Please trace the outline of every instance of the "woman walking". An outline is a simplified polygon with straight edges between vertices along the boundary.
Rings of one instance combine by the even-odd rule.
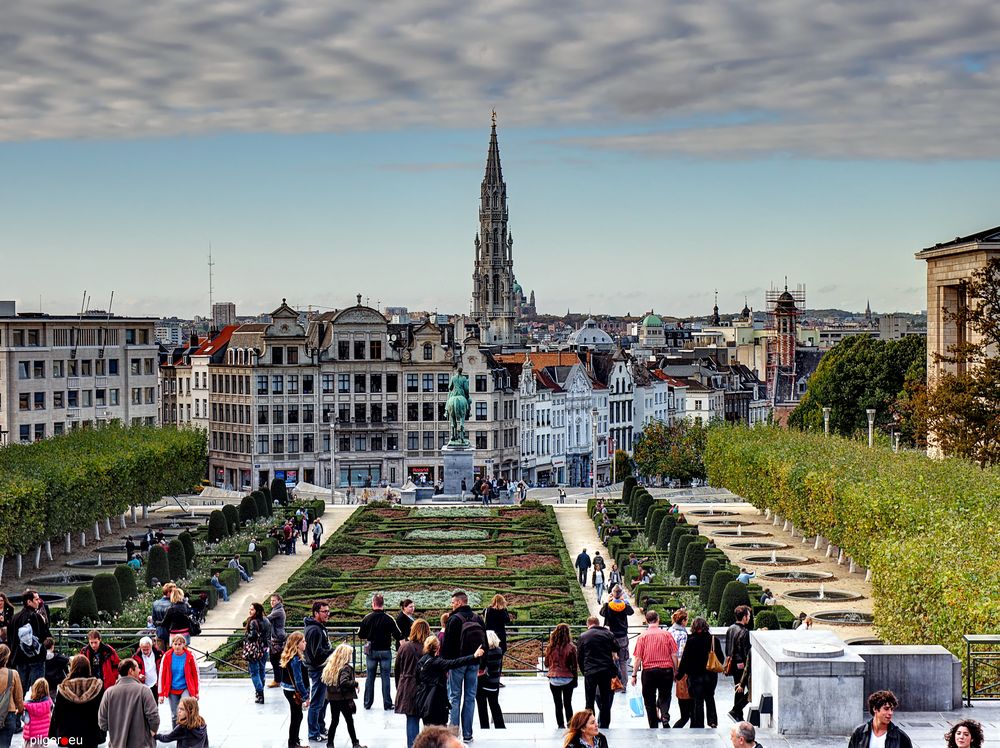
[[[563,748],[608,748],[607,740],[599,731],[597,721],[593,713],[589,710],[584,710],[574,714],[569,721],[569,726],[564,739]]]
[[[6,645],[0,645],[0,746],[8,748],[15,733],[17,716],[24,712],[23,691],[19,676],[16,670],[8,667],[8,662],[10,658],[10,648]]]
[[[187,647],[184,635],[176,634],[171,637],[171,648],[163,655],[160,666],[160,675],[158,689],[158,700],[160,704],[169,699],[173,727],[177,727],[177,709],[182,698],[188,696],[197,699],[199,694],[199,677],[198,668],[193,654]]]
[[[355,729],[353,716],[356,712],[356,702],[358,691],[358,686],[352,661],[354,649],[350,644],[340,644],[328,658],[322,672],[322,681],[327,687],[326,696],[330,706],[331,722],[326,745],[332,748],[341,714],[343,715],[353,748],[367,748],[360,744]]]
[[[303,708],[309,707],[309,685],[307,681],[302,659],[306,648],[306,643],[303,633],[297,631],[287,636],[279,661],[279,668],[282,692],[289,705],[290,721],[287,744],[289,748],[306,748],[299,743],[299,731],[303,717]]]
[[[603,568],[595,568],[593,575],[593,584],[595,589],[597,604],[601,606],[605,587],[605,574]]]
[[[618,568],[616,563],[612,563],[608,574],[607,585],[607,590],[612,590],[617,585],[621,585],[623,580],[622,575]]]
[[[697,617],[693,622],[677,672],[677,677],[682,678],[686,676],[689,692],[693,705],[690,728],[704,728],[706,719],[709,727],[716,728],[718,722],[714,695],[718,680],[718,673],[706,669],[710,650],[714,652],[721,663],[723,656],[720,643],[710,634],[708,624],[704,618]]]
[[[502,595],[496,594],[492,599],[489,607],[484,610],[483,616],[487,630],[495,631],[499,639],[501,651],[505,654],[507,650],[507,626],[512,624],[514,620],[514,615],[508,611],[506,598]]]
[[[488,629],[486,638],[487,642],[487,651],[480,665],[477,683],[476,699],[481,729],[489,729],[489,718],[487,712],[487,705],[492,716],[494,727],[498,729],[505,729],[504,717],[499,702],[499,694],[501,673],[504,654],[497,633]]]
[[[572,642],[569,624],[559,623],[551,633],[546,649],[544,662],[555,707],[557,725],[562,730],[570,720],[573,714],[572,707],[572,694],[578,682],[578,664],[576,647]]]
[[[406,714],[406,730],[407,748],[411,748],[420,730],[420,722],[421,716],[416,697],[417,689],[417,667],[423,652],[423,643],[431,634],[429,625],[425,619],[416,619],[412,623],[408,639],[398,647],[396,659],[397,690],[394,710],[397,714]]]
[[[186,644],[190,643],[191,616],[192,612],[185,600],[184,591],[178,587],[174,587],[170,594],[171,605],[167,610],[160,625],[169,632],[168,640],[172,642],[175,635],[183,635]]]
[[[263,606],[255,601],[249,608],[242,648],[244,658],[247,663],[250,677],[256,693],[255,703],[264,704],[264,687],[265,667],[270,643],[267,628],[264,622],[265,618]]]
[[[82,748],[95,748],[107,738],[98,725],[98,711],[103,689],[101,680],[91,677],[90,665],[86,656],[76,655],[71,658],[68,677],[58,686],[56,697],[50,719],[49,736],[55,738],[67,738],[66,745],[76,745]]]
[[[690,678],[678,677],[675,681],[675,687],[680,713],[680,718],[672,727],[677,728],[685,726],[693,714],[693,700],[690,695],[689,684]],[[672,615],[672,624],[668,630],[675,640],[678,647],[678,662],[682,656],[688,639],[687,623],[688,619],[687,611],[682,608],[675,611]]]
[[[485,652],[481,645],[474,654],[449,660],[439,657],[440,644],[436,636],[431,635],[425,640],[423,648],[424,653],[418,664],[418,681],[417,702],[421,710],[421,716],[425,725],[448,725],[450,706],[447,688],[447,678],[449,670],[475,663]]]
[[[206,722],[200,715],[199,704],[196,698],[186,697],[180,700],[177,709],[177,724],[170,733],[157,733],[154,738],[159,742],[177,742],[177,748],[208,748],[209,744],[208,739]]]

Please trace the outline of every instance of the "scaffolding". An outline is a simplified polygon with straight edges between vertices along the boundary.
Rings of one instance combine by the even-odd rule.
[[[798,284],[794,290],[789,291],[786,280],[785,288],[781,290],[772,286],[765,294],[767,343],[766,385],[767,397],[772,405],[799,401],[796,385],[796,354],[798,319],[805,309],[806,291],[804,284]]]

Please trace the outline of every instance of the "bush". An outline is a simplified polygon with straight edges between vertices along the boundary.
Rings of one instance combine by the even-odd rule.
[[[272,503],[275,502],[282,506],[287,506],[289,502],[289,499],[286,486],[283,480],[275,478],[271,481],[270,488],[270,492]]]
[[[669,506],[665,506],[661,504],[656,504],[647,512],[645,533],[651,544],[655,546],[656,541],[658,537],[659,526],[669,510]]]
[[[126,564],[119,564],[114,571],[114,575],[117,580],[122,600],[130,600],[134,598],[138,595],[138,590],[136,582],[136,573],[131,567]]]
[[[628,507],[629,514],[634,520],[637,515],[637,508],[638,500],[646,493],[646,489],[642,486],[636,485],[633,489],[629,498]]]
[[[167,555],[170,574],[170,579],[175,582],[186,577],[188,565],[183,545],[181,541],[175,538],[169,541]]]
[[[679,543],[681,538],[689,533],[689,527],[685,524],[678,523],[674,528],[671,534],[668,561],[668,566],[672,568],[678,549]]]
[[[657,534],[656,546],[658,551],[667,552],[669,548],[672,533],[677,524],[675,515],[668,513],[661,520]]]
[[[247,494],[241,501],[238,512],[239,519],[241,524],[245,524],[255,522],[259,517],[259,510],[256,499],[251,495]]]
[[[261,491],[257,490],[250,494],[256,504],[258,517],[262,518],[271,516],[271,506]]]
[[[750,599],[747,590],[747,586],[741,582],[737,581],[731,581],[726,584],[721,597],[720,607],[718,611],[719,615],[719,624],[723,626],[728,626],[734,623],[736,619],[734,613],[737,606],[744,605],[750,605]]]
[[[236,507],[230,504],[227,504],[222,507],[222,513],[226,521],[228,534],[232,535],[236,533],[240,525],[239,515]]]
[[[154,586],[152,581],[155,577],[159,584],[165,583],[171,579],[169,564],[166,551],[158,544],[154,544],[149,551],[145,568],[145,580],[147,586]]]
[[[680,572],[678,576],[682,584],[687,584],[690,576],[695,575],[700,582],[701,577],[699,575],[704,562],[706,553],[705,549],[706,541],[703,537],[695,536],[691,543],[688,544],[681,567]]]
[[[769,610],[765,610],[756,615],[753,622],[755,630],[767,629],[768,630],[778,630],[780,626],[778,618],[775,613]]]
[[[98,612],[108,614],[109,617],[116,615],[122,611],[122,597],[118,582],[114,574],[110,573],[98,573],[92,581],[91,585]]]
[[[707,557],[703,563],[699,575],[699,583],[700,585],[699,596],[703,604],[707,605],[715,573],[720,570],[721,566],[718,560],[712,557]]]
[[[229,536],[228,523],[225,516],[221,510],[213,510],[210,515],[208,526],[208,539],[210,543],[215,543]]]
[[[68,620],[71,625],[86,626],[96,621],[98,616],[98,607],[92,587],[88,585],[82,585],[76,589],[70,600],[69,607]]]
[[[636,504],[637,514],[633,517],[639,524],[644,524],[648,513],[655,501],[648,492],[644,492],[640,497]]]
[[[178,536],[178,538],[184,546],[185,556],[189,568],[194,566],[196,555],[195,547],[193,538],[189,532],[185,531]]]
[[[221,582],[227,589],[231,597],[240,584],[241,580],[238,572],[234,569],[225,568],[219,572],[219,578]]]
[[[624,478],[621,497],[621,501],[626,502],[631,498],[631,492],[637,483],[635,476],[629,475]]]
[[[678,540],[676,547],[671,549],[669,571],[674,577],[679,577],[687,549],[691,543],[699,538],[692,533],[688,532],[681,535]]]
[[[707,608],[710,613],[721,614],[721,606],[723,593],[725,588],[728,583],[736,580],[736,575],[726,567],[716,572],[713,577],[708,600]]]
[[[270,508],[269,511],[269,516],[273,514],[273,499],[268,484],[265,483],[258,489],[264,496],[267,503]]]

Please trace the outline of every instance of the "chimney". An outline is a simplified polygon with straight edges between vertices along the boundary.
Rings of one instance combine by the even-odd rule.
[[[12,317],[16,316],[16,302],[13,300],[0,300],[0,317]]]

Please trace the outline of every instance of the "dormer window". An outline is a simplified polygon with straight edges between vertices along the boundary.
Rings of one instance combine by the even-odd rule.
[[[429,343],[425,343],[423,346],[423,360],[428,361],[433,360],[433,346]]]

